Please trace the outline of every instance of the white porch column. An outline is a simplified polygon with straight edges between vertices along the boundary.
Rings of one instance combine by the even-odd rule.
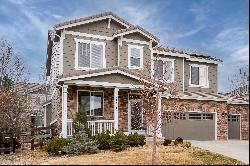
[[[158,111],[157,109],[158,115],[157,120],[158,124],[157,125],[158,129],[157,127],[157,132],[156,133],[158,138],[161,138],[162,136],[161,127],[162,123],[161,110],[161,98],[162,94],[160,93],[159,92],[158,106]]]
[[[46,115],[46,106],[47,105],[43,106],[44,112],[44,127],[47,127],[46,120],[47,116]]]
[[[67,93],[68,85],[63,85],[62,88],[62,133],[61,133],[63,138],[66,138],[67,136]]]
[[[118,88],[114,88],[114,132],[118,131],[118,120],[119,122],[118,113],[118,93],[119,89]]]

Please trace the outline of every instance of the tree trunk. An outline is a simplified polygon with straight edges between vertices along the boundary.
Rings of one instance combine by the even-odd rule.
[[[153,135],[154,133],[153,137],[152,150],[153,150],[152,153],[152,165],[156,165],[156,154],[157,138],[157,132],[156,134],[157,130],[157,126],[158,128],[157,124],[158,108],[159,92],[157,88],[156,106],[156,109],[154,113],[155,113],[154,117],[153,130]]]

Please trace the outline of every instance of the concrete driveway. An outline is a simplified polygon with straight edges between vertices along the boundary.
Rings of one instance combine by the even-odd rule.
[[[229,157],[234,158],[247,164],[249,164],[249,141],[247,140],[231,140],[223,141],[225,140],[209,141],[197,141],[191,140],[189,141],[193,144],[191,145],[197,147],[204,149],[209,150],[212,152],[218,153]]]

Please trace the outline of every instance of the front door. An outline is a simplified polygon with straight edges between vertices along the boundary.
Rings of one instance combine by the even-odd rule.
[[[228,115],[228,139],[241,139],[241,126],[240,115]]]
[[[128,126],[129,132],[136,133],[134,132],[141,133],[145,133],[145,130],[143,130],[143,117],[142,108],[143,110],[142,105],[142,100],[140,99],[130,99],[129,102],[129,115],[128,120],[129,118]]]

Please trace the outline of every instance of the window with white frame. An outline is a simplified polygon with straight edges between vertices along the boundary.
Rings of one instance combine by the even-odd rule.
[[[128,67],[131,68],[143,68],[143,46],[133,45],[128,45]]]
[[[174,62],[175,61],[166,59],[162,60],[156,60],[155,58],[154,62],[153,77],[155,78],[160,77],[158,78],[166,81],[169,82],[173,82],[174,80]]]
[[[104,68],[105,66],[105,43],[101,42],[89,41],[87,40],[75,39],[76,43],[76,62],[75,60],[76,65],[76,69],[89,69]]]
[[[103,108],[104,110],[103,103],[103,92],[84,91],[78,91],[78,111],[84,111],[90,116],[103,116]]]
[[[209,86],[208,73],[208,66],[202,65],[192,65],[194,64],[190,65],[190,86],[193,87],[191,86],[207,87]]]

